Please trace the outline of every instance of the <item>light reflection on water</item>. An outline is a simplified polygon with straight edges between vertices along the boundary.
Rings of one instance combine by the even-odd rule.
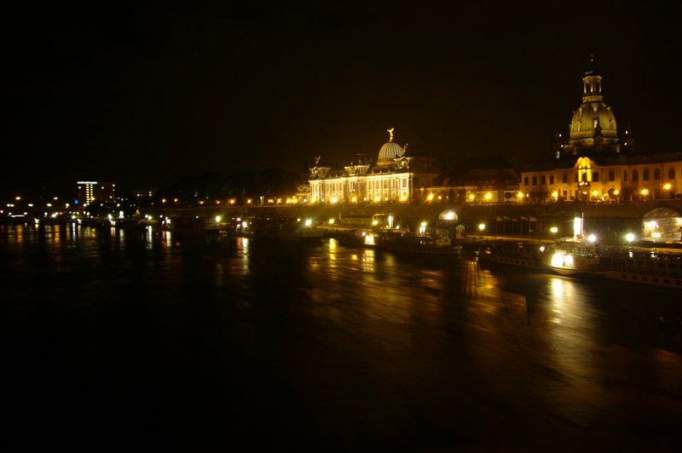
[[[312,401],[320,401],[321,418],[352,417],[362,411],[366,426],[403,422],[404,403],[427,414],[441,413],[438,423],[485,418],[527,428],[521,420],[555,420],[574,428],[614,422],[633,423],[638,419],[634,406],[650,413],[682,414],[681,306],[678,293],[650,288],[585,281],[506,268],[485,269],[475,259],[401,256],[370,249],[345,247],[332,238],[314,246],[245,238],[186,237],[169,231],[110,232],[75,226],[33,228],[21,226],[0,228],[3,286],[21,302],[35,292],[36,299],[55,292],[57,301],[92,299],[92,308],[106,300],[115,305],[130,297],[129,288],[148,305],[186,305],[198,332],[181,332],[191,337],[201,334],[211,350],[223,348],[223,337],[206,337],[203,323],[209,322],[215,332],[229,332],[229,337],[267,367]],[[45,272],[44,257],[51,263],[65,263],[46,287],[35,286],[31,271]],[[180,329],[190,329],[183,315]],[[470,421],[473,432],[483,428]],[[347,389],[338,382],[353,382]]]

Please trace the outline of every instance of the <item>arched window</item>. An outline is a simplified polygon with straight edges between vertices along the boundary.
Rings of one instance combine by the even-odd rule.
[[[644,181],[648,181],[649,179],[649,169],[647,168],[646,167],[643,171],[643,179]]]
[[[633,170],[632,173],[632,180],[633,182],[637,182],[639,179],[639,175],[637,170]]]

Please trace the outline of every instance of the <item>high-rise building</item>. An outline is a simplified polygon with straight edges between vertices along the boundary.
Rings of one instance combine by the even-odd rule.
[[[114,200],[116,195],[116,184],[109,182],[87,181],[77,181],[78,196],[85,206],[92,204],[95,201],[105,202]]]

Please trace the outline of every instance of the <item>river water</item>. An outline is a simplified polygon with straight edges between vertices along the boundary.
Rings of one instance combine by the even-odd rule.
[[[679,447],[682,422],[682,294],[675,291],[605,282],[592,282],[508,268],[485,268],[472,257],[420,258],[343,247],[331,239],[316,244],[240,238],[216,238],[151,231],[142,234],[73,227],[0,227],[0,274],[3,377],[6,448],[29,449],[38,445],[95,451],[133,447],[199,451],[238,449],[403,450],[440,451],[456,448],[478,450],[608,448],[674,449]]]

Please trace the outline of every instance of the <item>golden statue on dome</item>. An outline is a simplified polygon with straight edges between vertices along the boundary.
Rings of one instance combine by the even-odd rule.
[[[395,129],[393,127],[386,130],[389,134],[389,142],[393,142],[394,132]]]

